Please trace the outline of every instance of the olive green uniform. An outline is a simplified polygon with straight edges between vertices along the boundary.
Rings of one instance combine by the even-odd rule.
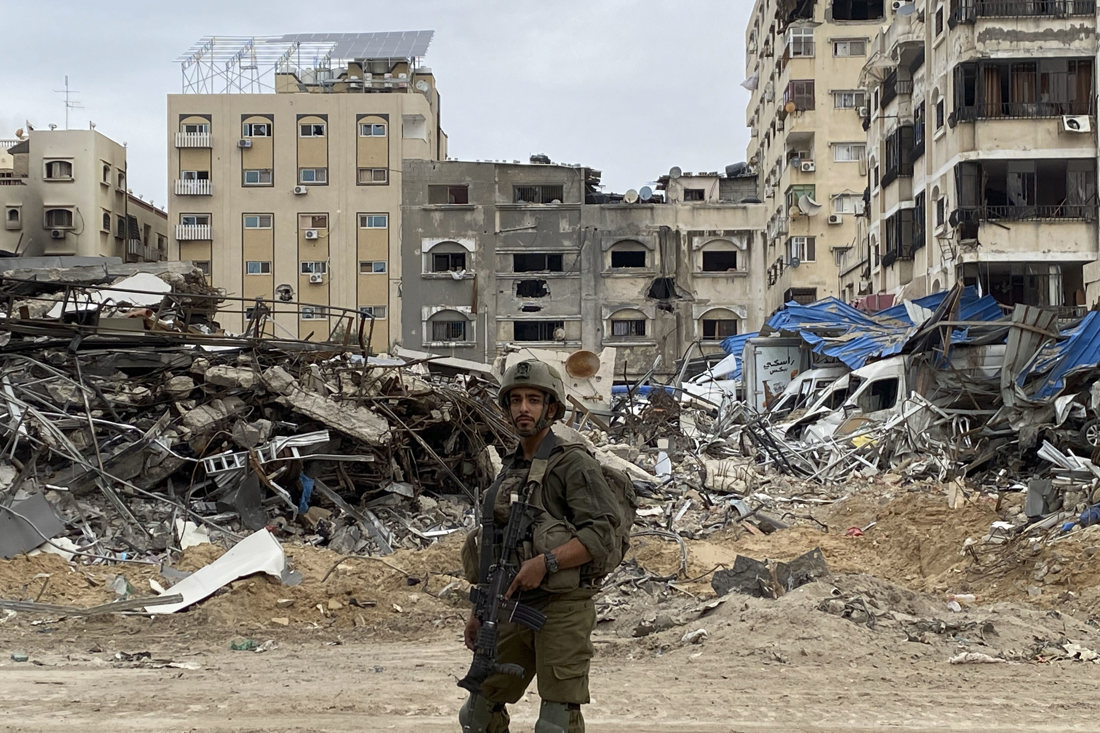
[[[541,699],[575,705],[589,702],[589,664],[594,652],[590,637],[596,622],[594,595],[598,591],[618,520],[612,494],[595,459],[588,452],[562,440],[551,454],[541,486],[529,500],[537,507],[531,538],[519,549],[519,562],[555,548],[576,536],[593,558],[585,565],[548,574],[539,588],[517,594],[515,599],[542,612],[548,619],[539,633],[516,623],[502,623],[497,662],[520,664],[527,672],[523,679],[498,673],[487,678],[482,685],[482,696],[500,706],[518,701],[534,676]],[[507,463],[494,509],[494,523],[500,528],[507,523],[511,494],[524,485],[531,464],[518,450]],[[571,717],[570,732],[583,730],[583,721],[577,709]],[[503,730],[498,716],[497,727]]]

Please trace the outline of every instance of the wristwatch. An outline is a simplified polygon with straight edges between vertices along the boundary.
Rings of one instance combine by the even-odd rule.
[[[554,573],[558,571],[559,567],[557,559],[552,551],[546,551],[543,555],[547,572],[548,573]]]

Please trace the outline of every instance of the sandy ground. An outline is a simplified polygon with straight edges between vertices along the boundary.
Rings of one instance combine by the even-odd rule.
[[[993,522],[1014,512],[1016,497],[972,496],[955,510],[935,488],[884,486],[863,496],[814,511],[814,522],[762,536],[734,526],[687,544],[688,568],[675,582],[681,552],[675,541],[651,536],[637,538],[630,565],[603,594],[587,727],[593,731],[663,731],[932,730],[1035,731],[1100,730],[1092,708],[1100,676],[1100,631],[1095,619],[1100,578],[1091,557],[1100,545],[1100,534],[1090,528],[1058,538],[990,545],[979,542]],[[454,540],[420,552],[401,552],[386,558],[340,558],[323,549],[286,545],[289,562],[304,575],[301,586],[287,587],[265,576],[246,577],[185,612],[159,617],[0,611],[0,693],[6,701],[0,729],[7,731],[453,731],[464,694],[455,684],[470,661],[460,639],[467,607]],[[148,595],[150,577],[169,585],[157,566],[72,565],[52,555],[0,561],[0,598],[84,607],[115,600],[116,576],[123,574],[137,595]],[[709,584],[714,570],[730,566],[737,555],[786,560],[819,547],[833,574],[773,599],[714,594]],[[514,709],[512,731],[531,730],[539,701],[533,692]],[[221,550],[207,546],[189,550],[173,567],[191,571],[213,560]],[[976,599],[953,611],[951,594],[973,594]],[[878,522],[861,537],[847,537],[845,529]]]

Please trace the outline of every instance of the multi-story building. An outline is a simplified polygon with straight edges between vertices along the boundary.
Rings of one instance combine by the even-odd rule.
[[[166,260],[170,255],[167,234],[167,213],[134,195],[127,188],[126,148],[94,130],[49,130],[19,131],[18,139],[0,142],[8,153],[0,158],[0,194],[5,224],[0,231],[0,250],[23,257],[60,256],[118,257],[127,262]]]
[[[871,0],[757,0],[746,33],[747,85],[752,91],[746,115],[751,134],[747,158],[759,174],[760,196],[766,208],[765,302],[767,314],[789,301],[808,302],[830,295],[841,296],[840,271],[849,267],[846,258],[865,238],[864,199],[867,172],[866,137],[861,121],[870,103],[859,79],[871,44],[883,22],[894,16],[889,1]]]
[[[863,77],[868,95],[868,232],[844,287],[849,292],[860,288],[889,296],[916,297],[961,283],[975,285],[1007,306],[1017,303],[1062,308],[1095,302],[1100,295],[1098,266],[1096,100],[1097,17],[1095,0],[919,0],[896,4],[894,23],[877,37]]]
[[[195,261],[230,298],[246,299],[237,314],[226,312],[219,320],[225,328],[240,328],[261,310],[266,315],[261,333],[322,340],[356,325],[357,317],[371,318],[371,348],[386,350],[401,334],[399,301],[401,280],[401,196],[403,172],[409,160],[437,160],[446,156],[446,138],[439,125],[439,98],[431,70],[421,63],[433,32],[294,34],[271,38],[203,38],[182,60],[184,93],[168,96],[169,214],[181,259]]]
[[[759,327],[764,318],[762,280],[761,238],[763,206],[755,200],[756,178],[717,174],[684,174],[676,169],[654,190],[647,187],[615,197],[595,192],[600,173],[580,166],[556,165],[537,155],[530,164],[482,162],[407,162],[404,179],[403,346],[487,363],[512,347],[598,351],[615,347],[615,379],[632,379],[651,371],[667,377],[692,343],[717,353],[723,338]]]

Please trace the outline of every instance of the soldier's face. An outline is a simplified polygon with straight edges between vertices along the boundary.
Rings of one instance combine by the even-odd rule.
[[[517,387],[509,392],[509,407],[511,420],[520,437],[528,437],[536,435],[541,429],[538,424],[547,406],[547,397],[541,390],[525,387]]]

